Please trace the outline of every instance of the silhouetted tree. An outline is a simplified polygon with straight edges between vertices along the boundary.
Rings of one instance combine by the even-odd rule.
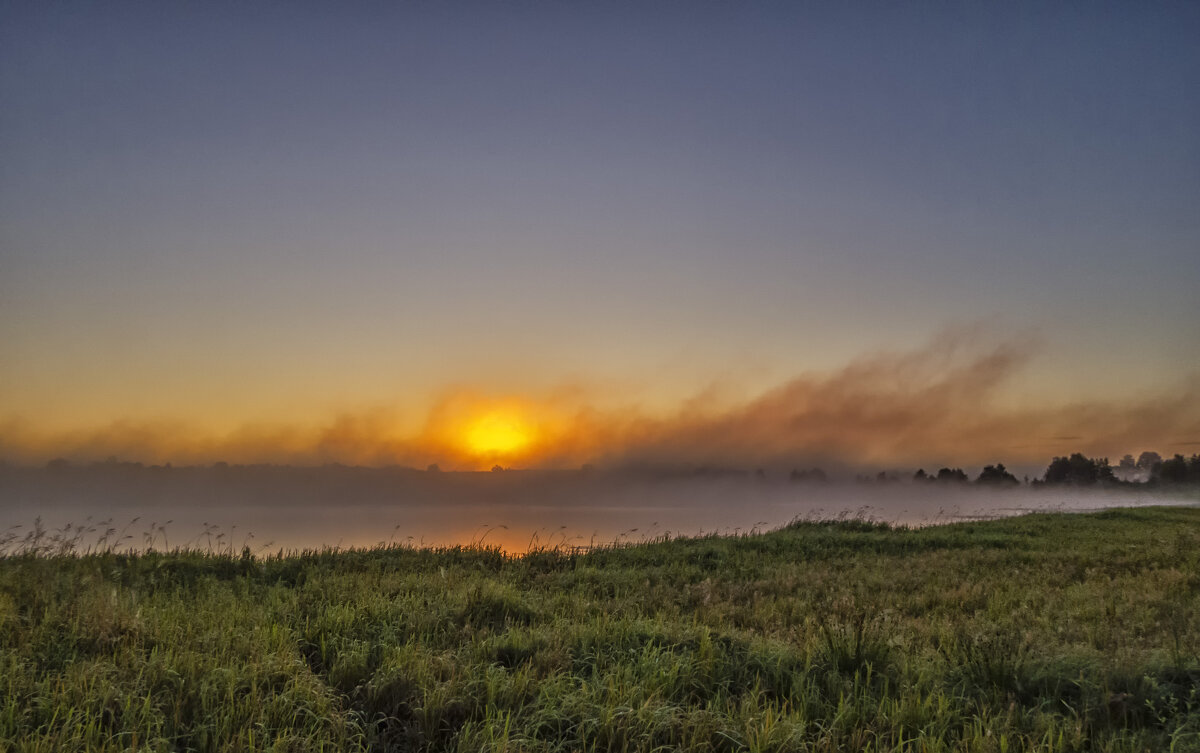
[[[428,472],[435,473],[440,471],[440,467],[437,463],[433,463],[428,465],[426,471]]]
[[[1162,462],[1162,458],[1157,452],[1149,451],[1143,451],[1139,456],[1136,462],[1136,467],[1141,470],[1149,472],[1154,470],[1155,466]]]
[[[943,482],[966,483],[970,480],[966,473],[960,468],[956,468],[952,469],[944,467],[938,470],[936,481]]]
[[[1165,483],[1176,484],[1193,483],[1200,484],[1200,455],[1194,455],[1189,459],[1180,454],[1175,454],[1171,459],[1165,460],[1158,465],[1157,478]]]
[[[1115,479],[1107,458],[1094,459],[1088,458],[1080,453],[1074,453],[1068,457],[1055,457],[1047,468],[1044,477],[1045,484],[1067,484],[1081,486],[1087,486],[1115,481]]]
[[[1182,483],[1186,481],[1187,477],[1187,465],[1186,460],[1181,454],[1176,454],[1172,458],[1162,461],[1159,467],[1158,477],[1163,481],[1167,483]]]
[[[1014,475],[1007,471],[1004,465],[1001,463],[994,465],[989,465],[984,467],[976,481],[977,484],[1004,486],[1018,485],[1020,483]]]
[[[914,481],[924,482],[931,480],[931,477],[925,472],[923,468],[919,468],[915,473],[913,477]]]

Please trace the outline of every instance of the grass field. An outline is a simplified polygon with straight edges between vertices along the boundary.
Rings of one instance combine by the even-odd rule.
[[[437,550],[393,548],[256,557],[247,552],[16,553],[0,558],[0,749],[15,751],[354,751],[358,750],[703,751],[1193,751],[1200,750],[1200,508],[1145,508],[1076,515],[1052,514],[907,530],[859,521],[804,522],[767,534],[648,542],[578,553],[545,549],[514,558],[483,546]]]

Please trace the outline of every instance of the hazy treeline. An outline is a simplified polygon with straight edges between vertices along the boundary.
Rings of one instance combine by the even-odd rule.
[[[1191,485],[1200,485],[1200,455],[1194,454],[1189,457],[1179,454],[1164,460],[1157,452],[1143,451],[1137,459],[1127,453],[1114,467],[1107,458],[1090,458],[1079,452],[1063,457],[1054,457],[1040,478],[1020,480],[1001,463],[985,466],[974,480],[974,484],[997,487],[1014,486],[1024,483],[1035,485],[1106,486],[1145,486],[1149,487]],[[968,474],[961,468],[943,467],[933,473],[928,473],[921,467],[912,476],[913,482],[966,484],[972,482]],[[794,481],[825,481],[827,476],[820,468],[805,470],[793,470],[790,477]],[[902,477],[896,472],[881,471],[874,477],[859,475],[858,481],[898,482]]]
[[[1067,457],[1055,457],[1047,468],[1040,483],[1051,484],[1067,484],[1079,486],[1143,484],[1152,486],[1189,484],[1200,485],[1200,455],[1184,456],[1176,453],[1172,458],[1164,459],[1156,452],[1145,451],[1135,460],[1132,455],[1125,455],[1114,468],[1107,458],[1089,458],[1081,453],[1075,453]]]
[[[1020,485],[1127,486],[1200,485],[1200,453],[1187,456],[1177,454],[1165,459],[1156,451],[1143,451],[1137,458],[1127,453],[1114,466],[1107,457],[1092,458],[1080,453],[1053,458],[1040,476],[1018,478],[1002,463],[984,466],[974,479],[961,467],[942,467],[931,473],[920,467],[908,477],[904,471],[886,470],[873,474],[857,474],[851,478],[859,482],[898,482],[907,478],[920,483],[974,484],[999,487]],[[345,465],[336,463],[314,466],[255,464],[242,465],[219,462],[208,465],[174,466],[170,463],[151,465],[112,458],[93,463],[76,463],[58,457],[42,466],[20,466],[0,460],[0,474],[6,471],[43,470],[51,474],[95,473],[110,477],[145,475],[151,477],[169,472],[200,477],[237,477],[251,473],[268,475],[309,476],[317,473],[326,479],[344,483],[354,478],[391,476],[414,480],[442,472],[436,463],[423,470],[399,465],[378,467]],[[617,468],[601,470],[589,463],[574,471],[538,470],[531,472],[556,476],[610,474],[646,477],[768,477],[768,471],[760,468],[753,471],[731,467],[704,465],[691,468]],[[825,483],[839,480],[837,474],[818,467],[793,469],[786,474],[789,481],[799,483]],[[491,470],[492,474],[516,470],[496,465]],[[479,472],[466,471],[449,475],[475,475]]]

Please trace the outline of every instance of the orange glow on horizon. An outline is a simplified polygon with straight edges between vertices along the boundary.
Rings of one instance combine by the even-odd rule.
[[[528,422],[516,411],[512,409],[491,410],[468,423],[464,436],[469,451],[476,456],[508,456],[518,453],[529,446],[532,440],[533,431]]]
[[[711,465],[738,467],[808,467],[840,463],[852,466],[928,467],[932,464],[1045,464],[1052,457],[1078,451],[1098,457],[1150,451],[1193,454],[1195,437],[1200,437],[1200,381],[1190,377],[1170,391],[1113,401],[1032,404],[1008,400],[1005,390],[1029,358],[1024,341],[978,342],[964,338],[942,338],[919,350],[877,354],[834,371],[800,373],[759,394],[729,400],[712,391],[681,397],[677,409],[655,413],[634,401],[624,405],[609,388],[570,386],[541,392],[504,393],[457,385],[429,398],[428,406],[414,400],[405,411],[384,407],[337,413],[321,424],[248,424],[221,429],[166,419],[153,423],[124,420],[71,430],[42,427],[32,419],[0,417],[0,462],[40,465],[58,457],[89,463],[111,457],[126,461],[183,465],[209,463],[319,465],[330,463],[485,471],[497,465],[518,469],[599,467],[681,467]]]
[[[410,446],[415,452],[450,468],[488,470],[495,465],[523,467],[544,462],[542,455],[547,447],[558,446],[569,426],[552,402],[520,396],[499,396],[482,394],[468,390],[457,390],[444,395],[431,410],[424,430],[413,439]]]

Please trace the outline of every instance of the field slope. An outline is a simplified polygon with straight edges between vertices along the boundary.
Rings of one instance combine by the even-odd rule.
[[[1200,508],[1147,508],[1080,515],[1046,514],[903,531],[861,522],[801,523],[767,534],[651,542],[580,553],[544,549],[516,559],[483,547],[431,551],[400,548],[263,557],[193,553],[10,554],[0,560],[0,750],[25,751],[687,750],[1200,751]]]

